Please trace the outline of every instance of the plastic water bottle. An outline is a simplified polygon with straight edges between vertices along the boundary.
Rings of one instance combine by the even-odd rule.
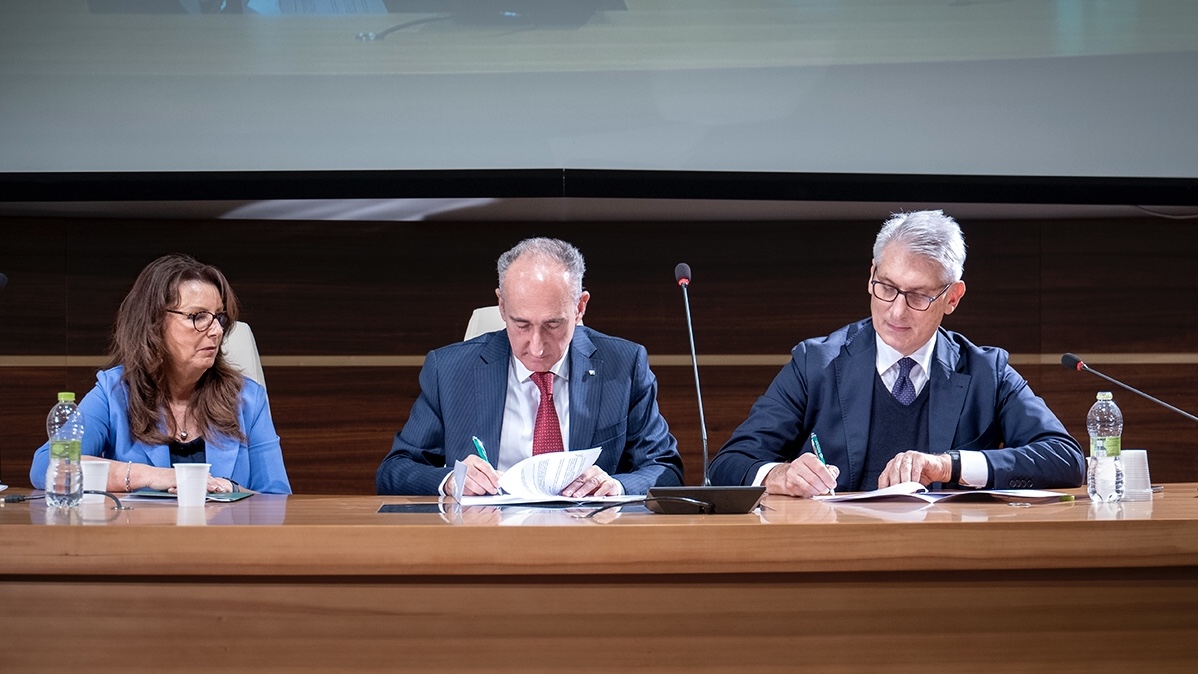
[[[45,482],[45,497],[48,507],[77,507],[81,501],[83,489],[81,462],[81,450],[84,431],[83,419],[75,402],[75,394],[71,392],[59,392],[58,402],[51,410],[47,418],[47,432],[50,441],[49,460]]]
[[[1110,392],[1098,392],[1096,401],[1089,411],[1087,418],[1087,428],[1090,439],[1090,455],[1087,467],[1087,489],[1090,499],[1095,502],[1113,502],[1121,500],[1124,494],[1124,474],[1121,457],[1121,436],[1123,425],[1123,417]]]

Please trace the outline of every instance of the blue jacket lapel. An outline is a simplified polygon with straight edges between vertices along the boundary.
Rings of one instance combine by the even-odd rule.
[[[146,463],[153,466],[168,467],[172,466],[168,445],[146,445],[136,440],[133,446],[143,448],[146,456]]]
[[[207,462],[211,464],[209,471],[211,476],[220,477],[232,477],[239,451],[239,444],[237,440],[223,435],[205,437],[206,454]]]
[[[961,417],[972,376],[957,371],[960,357],[959,346],[949,338],[941,328],[936,344],[936,352],[930,376],[929,387],[929,452],[942,452],[952,448],[958,421]]]
[[[590,448],[596,432],[603,388],[599,383],[604,375],[601,358],[596,356],[596,348],[585,328],[581,326],[576,326],[570,349],[569,397],[570,399],[569,440],[566,450]]]
[[[511,348],[506,331],[499,331],[490,334],[480,354],[480,363],[475,372],[476,415],[474,428],[479,429],[479,437],[487,448],[495,448],[488,452],[488,459],[493,466],[498,466],[503,413],[505,403]],[[499,415],[494,412],[500,410]]]
[[[839,357],[835,359],[838,395],[842,412],[842,426],[844,430],[847,453],[847,467],[850,481],[842,481],[842,484],[857,484],[866,464],[866,454],[868,446],[872,408],[872,393],[876,371],[876,351],[875,334],[871,326],[867,324],[842,347],[847,357]]]

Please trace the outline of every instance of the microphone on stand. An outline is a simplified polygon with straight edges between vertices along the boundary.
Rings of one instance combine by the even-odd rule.
[[[1198,416],[1193,415],[1113,378],[1089,367],[1077,355],[1070,353],[1065,353],[1060,360],[1065,368],[1089,372],[1134,393],[1175,412],[1191,420],[1198,422]]]
[[[648,490],[647,507],[655,512],[666,514],[691,514],[697,512],[704,512],[716,514],[741,514],[750,512],[756,506],[765,490],[764,486],[744,486],[712,487],[708,474],[708,438],[701,391],[688,291],[691,280],[691,269],[687,263],[679,263],[675,269],[675,280],[682,289],[687,322],[687,327],[698,406],[702,447],[702,460],[703,481],[701,487],[654,487]]]
[[[708,449],[708,436],[705,419],[694,338],[693,326],[689,302],[688,289],[690,283],[691,271],[689,265],[685,263],[679,263],[675,269],[675,278],[683,293],[688,334],[698,406],[702,447],[703,469],[703,487],[711,487],[708,472],[709,458]]]

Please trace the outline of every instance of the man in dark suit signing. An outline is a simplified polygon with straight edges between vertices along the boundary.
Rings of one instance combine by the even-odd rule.
[[[766,485],[767,492],[809,497],[837,489],[849,491],[870,490],[908,481],[979,488],[1051,488],[1080,486],[1086,470],[1079,445],[1008,361],[1006,350],[975,346],[963,336],[940,327],[944,316],[956,310],[966,291],[962,277],[966,246],[958,223],[938,210],[898,214],[885,223],[876,239],[867,290],[871,297],[871,318],[843,327],[827,336],[802,342],[792,350],[792,357],[711,463],[712,482],[728,485]],[[827,466],[813,452],[813,435],[821,445]]]
[[[654,485],[681,485],[682,467],[675,441],[657,407],[657,384],[642,346],[580,326],[590,295],[581,288],[585,265],[579,250],[561,240],[538,238],[523,241],[498,259],[498,305],[507,328],[429,352],[420,375],[421,392],[407,421],[375,475],[379,494],[453,494],[452,465],[458,460],[468,464],[463,493],[469,495],[496,494],[501,473],[534,453],[602,447],[598,462],[561,492],[572,497],[643,494]],[[476,435],[486,447],[487,461],[480,457],[471,438]]]

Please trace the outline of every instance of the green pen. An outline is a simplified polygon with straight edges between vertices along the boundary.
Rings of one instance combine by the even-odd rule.
[[[810,440],[814,450],[815,454],[823,466],[827,466],[818,438],[814,432],[810,434]],[[835,488],[829,490],[830,495],[835,496]]]
[[[489,463],[489,460],[487,456],[486,451],[482,442],[477,436],[472,436],[472,441],[478,455],[485,461]]]

